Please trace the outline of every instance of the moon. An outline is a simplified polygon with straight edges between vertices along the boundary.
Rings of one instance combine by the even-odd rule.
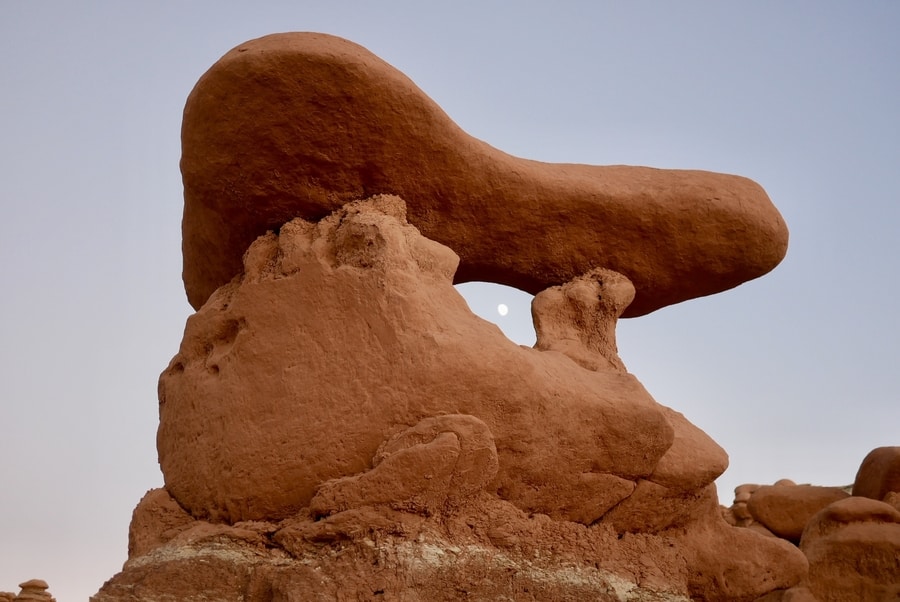
[[[502,303],[497,306],[497,311],[500,316],[506,316],[508,313],[509,309],[507,305]]]

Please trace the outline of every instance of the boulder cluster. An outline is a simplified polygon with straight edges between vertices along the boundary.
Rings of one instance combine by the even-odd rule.
[[[184,283],[195,313],[188,318],[180,348],[160,377],[157,446],[165,487],[148,492],[133,513],[126,566],[92,598],[93,602],[209,599],[260,602],[306,599],[462,600],[753,600],[795,592],[810,578],[810,556],[794,523],[775,526],[784,537],[768,537],[725,521],[713,482],[727,467],[726,452],[678,412],[656,402],[619,358],[615,338],[616,320],[736,286],[773,269],[787,252],[787,226],[760,186],[744,178],[706,172],[548,164],[512,157],[464,133],[410,80],[363,48],[331,35],[297,33],[268,36],[235,47],[201,77],[186,103],[182,136]],[[474,315],[453,285],[470,279],[498,282],[532,292],[537,344],[531,348],[514,345],[496,326]],[[762,487],[741,498],[746,510],[765,506]],[[837,525],[851,508],[820,523],[823,539]]]
[[[870,452],[863,461],[852,485],[845,487],[826,487],[796,484],[788,479],[779,480],[773,486],[746,484],[736,487],[733,506],[722,511],[726,521],[733,525],[750,529],[770,537],[785,539],[799,546],[809,561],[808,575],[799,586],[790,590],[792,597],[786,599],[831,601],[854,600],[886,601],[900,599],[900,447],[879,447]]]

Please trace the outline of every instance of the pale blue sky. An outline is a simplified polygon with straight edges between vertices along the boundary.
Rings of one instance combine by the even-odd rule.
[[[875,446],[900,444],[900,324],[895,300],[900,296],[900,4],[893,2],[481,2],[418,2],[188,2],[0,2],[0,283],[0,592],[32,577],[46,578],[59,602],[87,599],[125,561],[129,514],[145,490],[162,484],[156,460],[156,378],[178,347],[188,307],[181,284],[179,133],[183,102],[198,77],[227,50],[245,40],[278,31],[323,31],[357,41],[407,74],[468,132],[509,153],[539,160],[707,169],[750,176],[764,186],[792,229],[788,258],[773,273],[730,292],[682,304],[619,325],[620,356],[658,401],[683,412],[728,450],[732,465],[720,481],[720,498],[728,505],[734,485],[788,478],[821,484],[849,484],[864,454]],[[525,295],[474,287],[469,304],[499,322],[514,340],[533,341]],[[503,319],[494,309],[502,301],[511,307]]]

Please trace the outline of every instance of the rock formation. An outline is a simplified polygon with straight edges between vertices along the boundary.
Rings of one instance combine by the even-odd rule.
[[[833,502],[846,498],[850,495],[839,487],[827,487],[808,485],[792,485],[790,486],[763,486],[754,491],[747,504],[748,511],[753,518],[777,536],[799,543],[800,538],[807,523],[813,515]]]
[[[357,44],[325,34],[273,34],[240,45],[221,58],[198,82],[186,103],[182,132],[185,209],[183,222],[184,280],[190,303],[198,310],[214,291],[240,272],[242,254],[256,238],[298,216],[315,222],[348,202],[379,194],[394,194],[407,201],[410,222],[428,238],[451,247],[461,259],[455,282],[475,280],[503,283],[536,294],[601,266],[625,275],[636,287],[635,301],[624,311],[633,317],[670,304],[728,289],[772,270],[786,253],[788,234],[784,221],[759,185],[742,177],[698,171],[659,170],[644,167],[549,164],[512,157],[466,134],[407,77]]]
[[[852,492],[854,496],[862,496],[877,500],[884,500],[889,493],[900,491],[900,446],[893,447],[882,447],[872,450],[862,462],[855,479]]]
[[[854,485],[845,487],[821,487],[798,485],[786,479],[776,482],[774,486],[742,485],[736,488],[734,504],[723,512],[726,522],[797,543],[808,559],[809,571],[800,584],[787,590],[773,592],[760,600],[771,602],[823,602],[866,601],[877,602],[900,600],[900,484],[894,478],[898,447],[882,447],[871,451],[862,462]],[[874,495],[882,496],[884,501],[879,501]],[[860,492],[873,494],[864,497]]]
[[[180,349],[160,377],[158,451],[166,488],[148,492],[133,513],[126,566],[92,600],[237,600],[362,599],[429,600],[752,600],[806,583],[807,557],[792,543],[725,523],[712,481],[728,466],[726,452],[678,412],[657,403],[626,368],[616,349],[616,319],[733,287],[773,268],[785,253],[788,230],[759,186],[738,176],[629,167],[549,165],[512,157],[466,135],[403,75],[353,43],[320,34],[281,34],[242,44],[204,74],[186,103],[183,137],[185,288],[197,312],[188,319]],[[452,285],[471,278],[509,284],[537,293],[532,308],[538,339],[534,349],[514,345],[496,327],[474,315]]]
[[[451,250],[428,240],[405,222],[404,205],[399,198],[382,196],[349,205],[316,224],[296,219],[256,241],[245,254],[243,275],[220,289],[188,322],[182,347],[160,379],[159,453],[168,491],[196,517],[231,521],[287,518],[310,504],[316,490],[329,480],[356,475],[371,467],[383,474],[399,460],[392,456],[383,465],[371,466],[379,447],[405,430],[444,414],[441,426],[431,437],[464,450],[468,445],[495,448],[497,458],[473,464],[487,473],[478,481],[524,510],[590,524],[615,507],[619,531],[649,530],[624,501],[637,491],[638,498],[695,499],[728,465],[724,451],[681,416],[656,404],[632,375],[625,373],[603,321],[613,324],[622,304],[610,314],[604,309],[617,287],[631,290],[622,276],[593,272],[564,289],[583,287],[592,292],[580,297],[547,290],[534,303],[543,351],[512,345],[495,326],[474,316],[451,284],[457,258]],[[582,324],[604,342],[561,347]],[[670,526],[666,512],[653,511],[656,530]],[[406,450],[404,463],[416,466]],[[417,445],[431,441],[420,435]]]
[[[874,602],[900,600],[900,512],[888,504],[867,498],[854,496],[831,504],[813,517],[806,527],[800,544],[809,561],[808,588],[822,602],[837,602],[847,600]]]
[[[807,570],[803,555],[790,544],[729,527],[720,517],[712,482],[727,466],[725,452],[680,414],[657,404],[625,369],[615,349],[614,324],[634,290],[627,278],[600,268],[537,296],[533,308],[540,335],[536,349],[514,345],[493,325],[474,316],[451,284],[458,257],[449,249],[426,238],[405,221],[405,204],[397,197],[381,196],[348,204],[316,224],[297,218],[256,240],[243,256],[244,270],[189,318],[181,348],[161,377],[158,447],[167,489],[150,492],[134,513],[126,572],[107,584],[95,600],[142,599],[134,587],[148,588],[153,573],[154,595],[187,590],[236,591],[260,601],[274,588],[329,592],[373,582],[371,563],[378,557],[384,592],[427,599],[456,599],[461,591],[531,600],[522,592],[557,592],[558,598],[616,599],[616,587],[659,596],[746,600],[796,584]],[[189,568],[197,557],[216,558],[221,567],[203,579]],[[353,550],[343,565],[327,560],[336,548]],[[315,583],[303,567],[316,558]],[[223,573],[232,574],[226,585],[215,586]],[[241,571],[228,564],[240,556]]]
[[[49,587],[46,581],[38,579],[32,579],[19,584],[20,590],[19,595],[9,592],[0,592],[0,601],[19,602],[56,602],[54,597],[47,591]]]

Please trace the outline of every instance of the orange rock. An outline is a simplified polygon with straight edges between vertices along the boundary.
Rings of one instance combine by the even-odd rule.
[[[569,281],[599,266],[624,274],[636,287],[636,296],[624,316],[642,315],[667,305],[729,289],[770,271],[786,253],[788,233],[785,223],[760,186],[742,177],[699,171],[541,163],[511,156],[467,135],[407,77],[360,46],[337,37],[310,33],[285,33],[245,42],[226,54],[201,77],[186,102],[182,132],[182,167],[185,203],[183,226],[184,280],[190,303],[198,309],[214,291],[241,271],[241,256],[254,239],[298,216],[315,221],[353,200],[381,193],[398,194],[409,203],[410,221],[427,237],[450,247],[461,257],[456,282],[475,280],[503,283],[533,293]]]
[[[379,445],[428,417],[465,413],[488,425],[500,463],[490,489],[527,511],[547,514],[556,518],[593,522],[632,493],[637,478],[660,479],[678,496],[702,490],[725,466],[724,452],[679,415],[658,405],[632,375],[613,369],[587,370],[562,354],[524,348],[509,341],[497,327],[473,315],[451,282],[457,259],[451,250],[427,239],[405,223],[403,202],[392,196],[352,204],[317,224],[296,220],[255,242],[245,255],[243,276],[218,291],[201,310],[189,318],[181,348],[160,379],[159,459],[168,492],[193,516],[230,521],[285,518],[306,507],[324,482],[368,472]]]
[[[684,535],[685,551],[689,567],[700,567],[691,583],[691,600],[751,601],[775,590],[784,590],[797,585],[806,574],[808,566],[805,556],[793,545],[780,538],[766,537],[746,528],[732,527],[715,518],[710,518],[686,529]]]
[[[129,559],[146,554],[151,550],[162,545],[190,526],[192,522],[191,516],[182,508],[176,502],[165,489],[153,489],[146,493],[133,512],[129,530],[128,555]]]
[[[873,450],[865,457],[857,473],[853,488],[853,495],[867,497],[882,501],[889,492],[900,492],[900,446],[895,447],[880,447]]]
[[[703,431],[688,421],[684,415],[666,406],[661,407],[674,431],[674,440],[671,446],[662,457],[647,480],[671,489],[675,493],[700,491],[712,482],[728,468],[728,455],[716,442]]]
[[[734,492],[735,494],[735,501],[740,501],[737,499],[739,496],[743,496],[751,494],[761,486],[757,484],[742,484],[735,488]]]
[[[732,507],[732,511],[735,517],[739,520],[752,520],[752,516],[749,511],[746,503],[735,503]]]
[[[779,487],[791,486],[795,486],[797,485],[793,480],[787,479],[780,479],[774,483],[774,486]]]
[[[819,602],[809,589],[805,587],[798,586],[785,590],[777,590],[755,600],[754,602]]]
[[[325,516],[358,507],[385,504],[395,509],[430,515],[462,504],[487,486],[497,473],[497,453],[491,433],[485,424],[473,416],[457,415],[444,415],[424,419],[417,425],[393,437],[380,447],[375,456],[372,469],[362,474],[334,479],[321,486],[309,506],[315,516]]]
[[[673,529],[657,535],[618,535],[602,525],[588,526],[525,513],[491,495],[479,492],[455,514],[429,516],[395,511],[383,505],[354,508],[316,520],[304,513],[277,523],[210,524],[200,520],[168,542],[125,564],[123,571],[105,583],[92,602],[118,602],[122,600],[187,600],[201,597],[224,602],[265,602],[273,600],[312,599],[459,600],[461,595],[478,600],[584,600],[614,602],[623,599],[686,602],[690,599],[750,601],[770,591],[794,586],[806,571],[805,556],[796,548],[779,539],[760,537],[747,530],[730,528],[714,515],[715,499],[707,497],[710,514],[687,530]]]
[[[696,491],[681,491],[666,487],[644,480],[639,480],[633,493],[615,507],[603,517],[603,522],[611,525],[619,533],[657,533],[666,529],[691,525],[713,514],[718,516],[718,512],[710,512],[716,497],[714,486]]]
[[[847,493],[838,487],[824,487],[808,485],[777,485],[760,487],[752,495],[746,506],[753,518],[777,535],[798,543],[804,528],[811,517],[823,508],[835,501],[848,497]]]
[[[878,602],[900,599],[900,512],[888,504],[867,498],[854,496],[833,503],[814,516],[804,530],[800,545],[809,561],[808,587],[821,602],[840,602],[848,600],[863,602]]]
[[[764,526],[760,523],[754,522],[746,527],[746,528],[765,536],[772,537],[778,537]]]
[[[597,268],[563,285],[549,288],[537,294],[532,303],[532,311],[536,336],[535,348],[544,351],[559,351],[588,370],[613,369],[625,372],[625,367],[618,355],[615,334],[617,320],[634,298],[635,290],[630,281],[620,274],[603,268]]]

